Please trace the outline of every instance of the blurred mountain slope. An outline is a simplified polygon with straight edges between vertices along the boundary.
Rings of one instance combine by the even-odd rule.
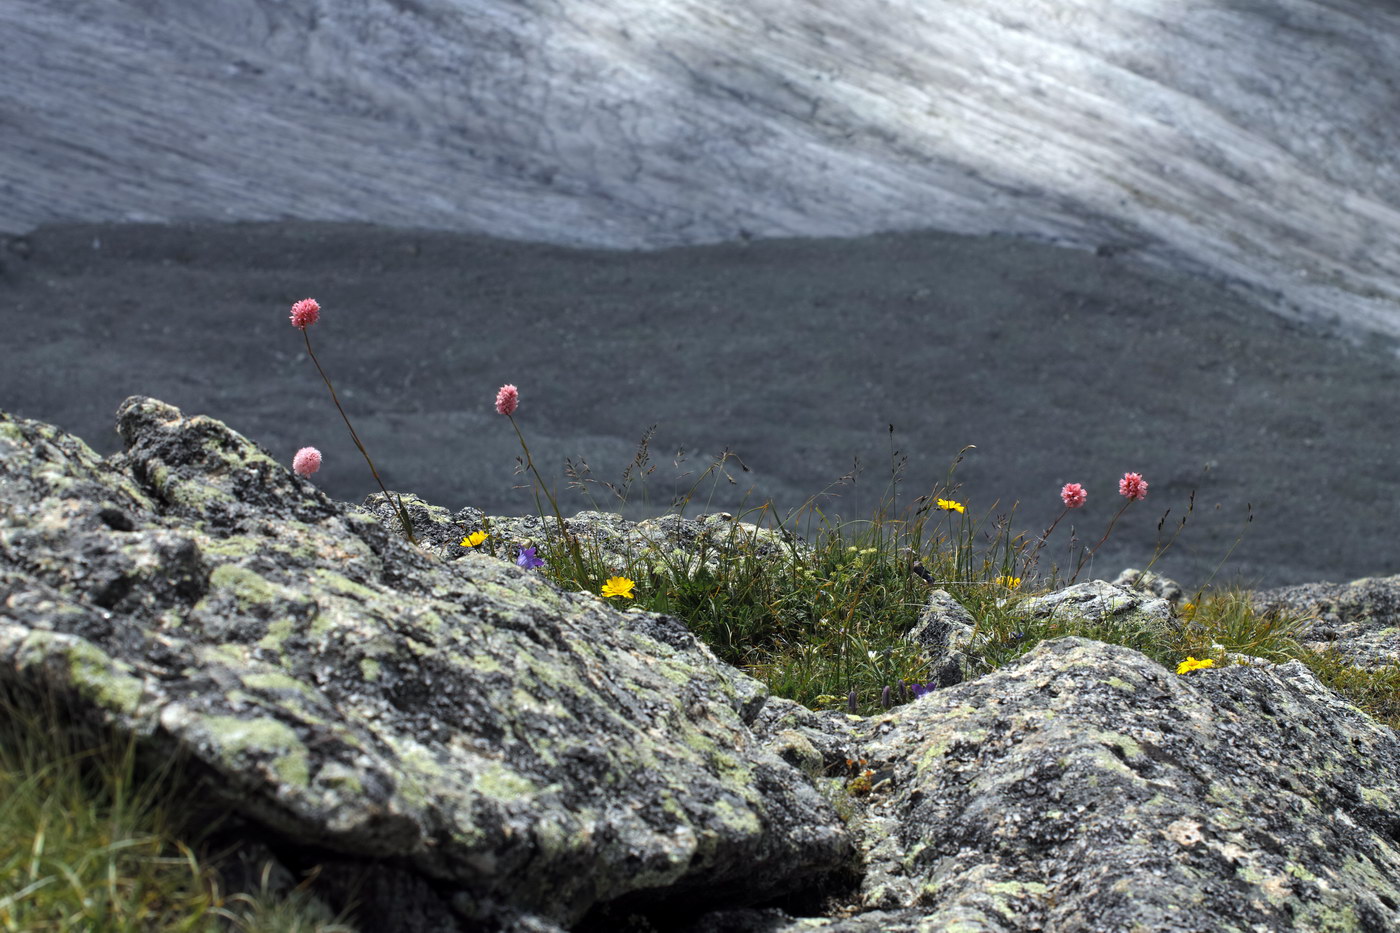
[[[1278,310],[1400,335],[1400,175],[1400,8],[1355,0],[1236,1],[984,0],[553,0],[0,0],[0,234],[66,221],[341,220],[453,230],[573,245],[653,248],[755,237],[852,235],[909,228],[1023,235],[1089,248],[1137,251],[1152,261],[1249,285]]]

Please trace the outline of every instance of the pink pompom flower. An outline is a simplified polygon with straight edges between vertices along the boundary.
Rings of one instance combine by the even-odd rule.
[[[1060,495],[1066,508],[1075,509],[1083,506],[1087,499],[1087,493],[1080,483],[1070,483],[1063,486]]]
[[[1143,499],[1147,496],[1148,484],[1139,473],[1125,473],[1119,484],[1119,493],[1131,501]]]
[[[519,396],[517,387],[511,383],[501,387],[498,392],[495,403],[496,410],[500,415],[510,416],[518,408]]]
[[[305,478],[318,471],[322,461],[322,456],[319,450],[313,447],[304,447],[297,452],[293,460],[293,471]]]
[[[290,319],[293,326],[303,330],[308,326],[315,323],[319,320],[320,305],[313,298],[308,298],[295,302],[291,309]]]

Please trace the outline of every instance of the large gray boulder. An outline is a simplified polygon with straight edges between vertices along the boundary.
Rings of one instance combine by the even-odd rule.
[[[0,234],[51,222],[312,219],[438,228],[578,245],[652,247],[775,236],[848,235],[921,228],[1027,236],[1194,269],[1246,283],[1277,306],[1399,333],[1400,181],[1392,154],[1400,147],[1394,62],[1400,59],[1400,10],[1373,0],[1282,0],[1274,3],[1057,0],[849,0],[838,5],[746,0],[620,0],[583,4],[533,4],[499,0],[7,0],[0,8]]]
[[[849,917],[795,920],[777,911],[732,911],[697,924],[694,931],[895,931],[1165,931],[1388,930],[1400,927],[1400,738],[1324,688],[1299,661],[1266,668],[1232,666],[1179,676],[1129,649],[1075,637],[1046,641],[1013,664],[980,679],[934,693],[854,727],[846,742],[861,752],[857,826],[866,868],[860,888],[845,906]],[[806,722],[776,721],[775,725],[817,736],[831,734],[830,714],[810,714]]]
[[[576,923],[594,906],[610,903],[758,901],[811,888],[846,867],[851,841],[832,807],[798,771],[758,745],[747,727],[765,700],[760,684],[720,663],[673,618],[619,611],[594,595],[561,593],[533,574],[487,555],[467,554],[450,563],[410,546],[365,511],[333,502],[224,424],[135,396],[118,413],[127,451],[107,461],[51,426],[0,414],[0,675],[70,691],[100,720],[140,736],[152,754],[188,753],[205,773],[213,797],[292,847],[318,846],[343,864],[377,864],[419,880],[407,889],[440,899],[462,923]]]

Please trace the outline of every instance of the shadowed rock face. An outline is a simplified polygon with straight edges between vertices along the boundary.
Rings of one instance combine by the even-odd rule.
[[[381,496],[362,508],[330,500],[226,424],[136,396],[117,415],[126,451],[105,459],[57,428],[0,412],[0,678],[64,691],[87,714],[140,738],[144,751],[163,760],[178,750],[212,803],[233,810],[248,826],[245,855],[324,870],[318,893],[338,908],[353,896],[364,931],[616,929],[635,910],[660,930],[866,933],[941,929],[1118,931],[1394,929],[1400,922],[1400,738],[1321,685],[1300,662],[1236,664],[1177,676],[1137,651],[1080,638],[1047,639],[1010,663],[871,718],[803,709],[718,661],[677,620],[562,591],[510,562],[513,548],[541,539],[547,521],[489,518],[503,552],[495,556],[455,543],[485,518],[403,497],[422,549],[405,545]],[[793,543],[722,516],[630,524],[603,513],[572,516],[570,530],[620,561],[638,549],[684,566],[743,546],[779,561]],[[1263,605],[1316,608],[1340,648],[1365,647],[1368,660],[1395,660],[1396,579],[1260,593]],[[1173,606],[1137,574],[1142,593],[1091,580],[1021,608],[1029,617],[1049,612],[1137,626],[1178,625]],[[962,613],[943,591],[930,592],[930,613]],[[786,894],[783,910],[762,903]]]
[[[304,218],[432,227],[578,245],[653,247],[759,236],[842,235],[915,228],[1023,234],[1091,248],[1134,250],[1158,262],[1225,275],[1272,295],[1278,307],[1400,334],[1400,290],[1390,273],[1400,262],[1400,176],[1390,155],[1399,148],[1400,11],[1368,0],[1290,0],[1274,3],[1054,0],[1016,2],[648,0],[527,4],[494,0],[241,0],[197,5],[178,0],[12,0],[0,9],[0,232],[21,232],[46,221]]]

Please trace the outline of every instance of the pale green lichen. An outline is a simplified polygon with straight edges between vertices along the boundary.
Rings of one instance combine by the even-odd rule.
[[[325,788],[347,796],[352,795],[362,795],[364,791],[364,786],[355,769],[335,762],[331,762],[321,767],[316,776],[316,784]]]
[[[1286,873],[1302,880],[1311,882],[1317,880],[1317,876],[1295,862],[1289,861],[1285,863],[1284,869]]]
[[[1119,749],[1123,754],[1125,758],[1132,759],[1143,757],[1142,747],[1131,737],[1117,732],[1109,731],[1102,731],[1095,736],[1097,740],[1110,747]]]
[[[211,539],[202,543],[202,552],[211,557],[244,558],[265,552],[269,546],[267,538],[244,535],[237,535],[224,538]]]
[[[243,719],[225,716],[212,716],[203,718],[202,723],[214,738],[217,751],[232,768],[240,770],[247,765],[243,759],[248,756],[268,755],[272,758],[270,768],[284,783],[303,788],[310,786],[309,754],[291,727],[273,718]]]
[[[286,641],[296,633],[299,627],[298,623],[294,620],[289,618],[280,618],[267,624],[265,634],[257,643],[259,648],[281,653]]]
[[[259,672],[240,675],[242,682],[249,688],[275,691],[284,690],[289,690],[309,698],[315,696],[315,692],[305,684],[295,678],[279,672]]]
[[[466,659],[466,663],[474,672],[483,673],[496,673],[504,670],[499,660],[490,654],[476,653]]]
[[[161,497],[174,504],[198,513],[207,513],[216,504],[231,505],[236,501],[231,494],[207,483],[181,479],[164,464],[157,464],[152,470],[149,476],[151,485]]]
[[[987,729],[977,728],[960,731],[960,722],[951,718],[945,727],[949,730],[935,740],[930,742],[922,755],[916,768],[916,773],[921,777],[931,770],[940,770],[945,767],[943,760],[955,745],[970,745],[979,746],[987,740],[988,734]],[[967,706],[959,706],[949,712],[959,714],[965,724],[976,712],[974,708]]]
[[[250,652],[247,646],[237,643],[227,643],[216,645],[206,645],[194,644],[192,648],[203,666],[217,665],[231,667],[235,669],[242,667],[249,661]]]
[[[277,587],[258,574],[246,568],[230,564],[222,564],[214,569],[210,576],[210,592],[195,609],[203,607],[205,602],[218,591],[225,591],[236,600],[239,611],[246,611],[254,606],[265,605],[279,599],[282,595]]]
[[[384,736],[391,744],[400,767],[398,791],[402,799],[412,807],[419,808],[427,806],[432,797],[427,787],[444,784],[447,776],[436,755],[429,749],[408,736]]]
[[[1362,799],[1367,803],[1381,810],[1393,812],[1396,808],[1389,795],[1377,788],[1359,786],[1357,790]]]
[[[349,597],[362,602],[369,603],[382,598],[382,594],[368,587],[353,581],[343,575],[318,566],[311,571],[312,577],[322,588],[343,596]]]
[[[1048,886],[1038,882],[1021,882],[1009,881],[990,883],[986,889],[989,893],[1000,895],[1007,895],[1018,898],[1028,896],[1042,896],[1049,892]]]
[[[713,808],[717,818],[724,825],[730,828],[732,832],[741,836],[750,836],[759,834],[762,829],[762,824],[753,810],[747,807],[737,808],[726,799],[721,797],[714,801]]]
[[[144,684],[140,678],[130,675],[127,666],[110,658],[98,648],[85,641],[74,639],[66,646],[65,652],[69,665],[72,682],[82,695],[109,710],[131,715],[138,711],[144,691]]]

